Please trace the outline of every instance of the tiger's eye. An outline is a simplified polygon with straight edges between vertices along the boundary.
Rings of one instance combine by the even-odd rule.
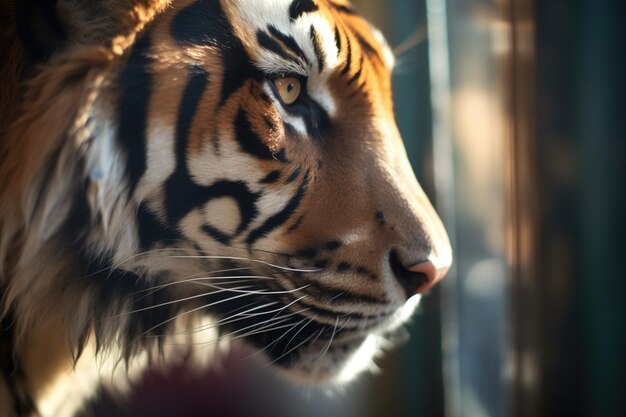
[[[281,98],[285,105],[291,105],[297,100],[300,95],[301,91],[301,82],[297,78],[291,77],[285,77],[283,78],[277,78],[273,80],[275,86]]]

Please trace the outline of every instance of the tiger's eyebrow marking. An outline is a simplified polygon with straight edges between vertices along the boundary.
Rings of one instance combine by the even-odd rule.
[[[339,57],[341,52],[341,48],[342,44],[341,39],[341,34],[340,36],[338,25],[336,25],[335,28],[335,42],[337,49],[337,57]]]
[[[317,11],[319,8],[315,2],[311,0],[294,0],[291,4],[289,8],[289,15],[291,20],[294,21],[298,19],[301,15]]]
[[[271,24],[267,26],[267,28],[271,35],[279,41],[292,53],[300,58],[305,62],[307,66],[312,66],[309,60],[304,52],[293,37],[282,32],[272,25]]]
[[[311,25],[310,30],[310,37],[314,47],[314,52],[316,56],[318,63],[318,71],[322,73],[323,67],[324,69],[326,55],[322,47],[322,43],[320,38],[313,25]]]
[[[346,62],[344,67],[341,72],[342,76],[349,72],[351,66],[352,56],[352,47],[350,39],[347,33],[346,32],[347,53]]]
[[[294,62],[297,65],[301,65],[301,62],[294,56],[286,52],[281,46],[281,44],[262,30],[257,30],[257,41],[259,44],[259,46],[275,54],[288,61]]]

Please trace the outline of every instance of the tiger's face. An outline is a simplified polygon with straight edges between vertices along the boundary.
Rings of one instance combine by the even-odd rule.
[[[163,334],[174,318],[193,313],[212,315],[221,332],[261,349],[276,367],[309,380],[349,379],[355,372],[368,366],[382,336],[410,316],[420,296],[444,275],[451,262],[451,249],[442,224],[411,170],[394,118],[391,93],[392,53],[380,34],[345,3],[323,0],[224,1],[212,0],[183,0],[176,3],[144,29],[110,78],[109,90],[102,108],[109,108],[116,152],[133,211],[127,222],[118,230],[110,265],[140,277],[149,293],[138,292],[131,304],[138,335]]]

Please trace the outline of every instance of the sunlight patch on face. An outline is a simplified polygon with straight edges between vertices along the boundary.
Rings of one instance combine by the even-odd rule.
[[[343,235],[339,240],[342,241],[344,246],[346,246],[357,243],[358,242],[363,239],[364,236],[367,236],[367,230],[364,228],[359,228]]]
[[[373,334],[368,336],[358,349],[356,350],[344,364],[337,378],[337,383],[344,384],[351,382],[362,373],[366,371],[377,372],[379,369],[373,359],[380,354],[387,341],[380,335]]]
[[[415,294],[407,300],[401,308],[395,313],[389,326],[389,329],[392,330],[397,328],[404,323],[406,323],[412,316],[418,307],[421,300],[421,294]]]

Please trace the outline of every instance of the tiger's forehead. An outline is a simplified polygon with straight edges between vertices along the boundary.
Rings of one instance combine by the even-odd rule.
[[[242,39],[247,39],[249,44],[255,45],[253,58],[257,67],[269,74],[292,72],[303,75],[308,75],[313,67],[318,67],[321,73],[334,70],[339,62],[339,50],[335,41],[335,26],[331,24],[329,11],[313,0],[235,0],[224,3]]]
[[[320,74],[330,74],[350,56],[342,55],[342,33],[355,29],[343,21],[343,16],[356,17],[354,13],[347,3],[336,3],[323,0],[233,0],[222,3],[240,37],[247,40],[247,44],[253,46],[251,50],[256,66],[268,74],[278,74],[288,72],[306,75],[316,72]],[[393,66],[393,56],[382,34],[359,17],[368,34],[376,40],[375,46],[389,69]]]

